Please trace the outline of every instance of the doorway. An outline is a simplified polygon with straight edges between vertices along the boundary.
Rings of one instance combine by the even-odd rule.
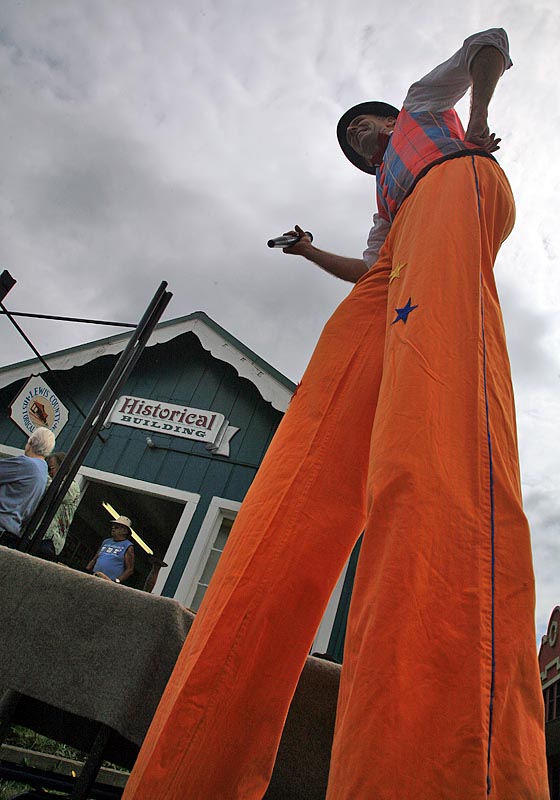
[[[135,572],[126,584],[142,590],[153,565],[153,556],[167,564],[160,572],[162,577],[167,575],[172,564],[169,558],[177,548],[169,545],[183,539],[199,499],[198,495],[110,473],[106,473],[86,467],[81,467],[78,478],[81,482],[81,498],[68,533],[66,544],[58,560],[74,569],[85,570],[88,563],[95,555],[103,540],[110,537],[110,524],[115,515],[131,518],[132,528],[142,542],[133,539],[135,554]],[[159,593],[156,585],[154,593]]]

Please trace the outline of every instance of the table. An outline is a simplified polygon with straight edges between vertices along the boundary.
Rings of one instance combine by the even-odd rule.
[[[0,718],[9,716],[10,703],[19,698],[18,708],[13,721],[88,753],[102,742],[103,758],[131,768],[195,615],[174,600],[151,595],[0,546],[0,691],[9,690],[0,701]],[[266,800],[319,800],[324,797],[329,765],[340,669],[336,664],[309,657],[291,707]]]

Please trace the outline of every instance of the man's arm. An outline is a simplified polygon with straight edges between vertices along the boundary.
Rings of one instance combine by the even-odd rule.
[[[471,109],[469,123],[465,135],[465,140],[482,147],[492,153],[499,148],[500,139],[496,138],[494,133],[490,133],[488,126],[488,107],[498,81],[504,70],[504,59],[501,52],[493,46],[487,46],[479,50],[472,61],[470,70],[472,81]]]
[[[86,567],[86,570],[92,570],[100,554],[101,548],[102,547],[100,547],[94,556],[88,563]]]
[[[352,258],[342,256],[322,250],[314,246],[309,238],[297,224],[294,231],[290,231],[287,235],[299,234],[301,238],[295,245],[282,249],[284,253],[302,256],[332,275],[348,282],[355,283],[367,272],[368,268],[363,259]]]
[[[124,557],[124,564],[125,568],[122,574],[117,578],[121,583],[125,581],[133,574],[134,570],[135,558],[134,551],[134,547],[130,546],[126,551]]]
[[[404,101],[404,108],[413,113],[428,111],[439,112],[453,108],[466,93],[473,83],[474,77],[472,70],[477,56],[484,50],[495,50],[501,55],[499,76],[513,65],[509,53],[509,44],[506,32],[500,28],[494,28],[473,35],[465,39],[461,48],[451,57],[411,86]]]

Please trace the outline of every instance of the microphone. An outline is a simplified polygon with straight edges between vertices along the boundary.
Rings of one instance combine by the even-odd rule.
[[[291,235],[284,235],[268,240],[267,245],[271,248],[285,248],[295,244],[301,239],[301,235],[297,234]],[[313,242],[313,236],[311,232],[306,231],[304,232]]]

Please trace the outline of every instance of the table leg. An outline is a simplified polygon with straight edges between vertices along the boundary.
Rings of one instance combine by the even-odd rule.
[[[98,731],[83,767],[69,796],[68,800],[85,800],[89,791],[93,785],[99,770],[102,764],[106,746],[111,734],[111,729],[106,725],[99,723]]]
[[[21,697],[21,693],[11,690],[6,690],[0,698],[0,745],[2,744],[8,733],[12,725],[12,721]]]

